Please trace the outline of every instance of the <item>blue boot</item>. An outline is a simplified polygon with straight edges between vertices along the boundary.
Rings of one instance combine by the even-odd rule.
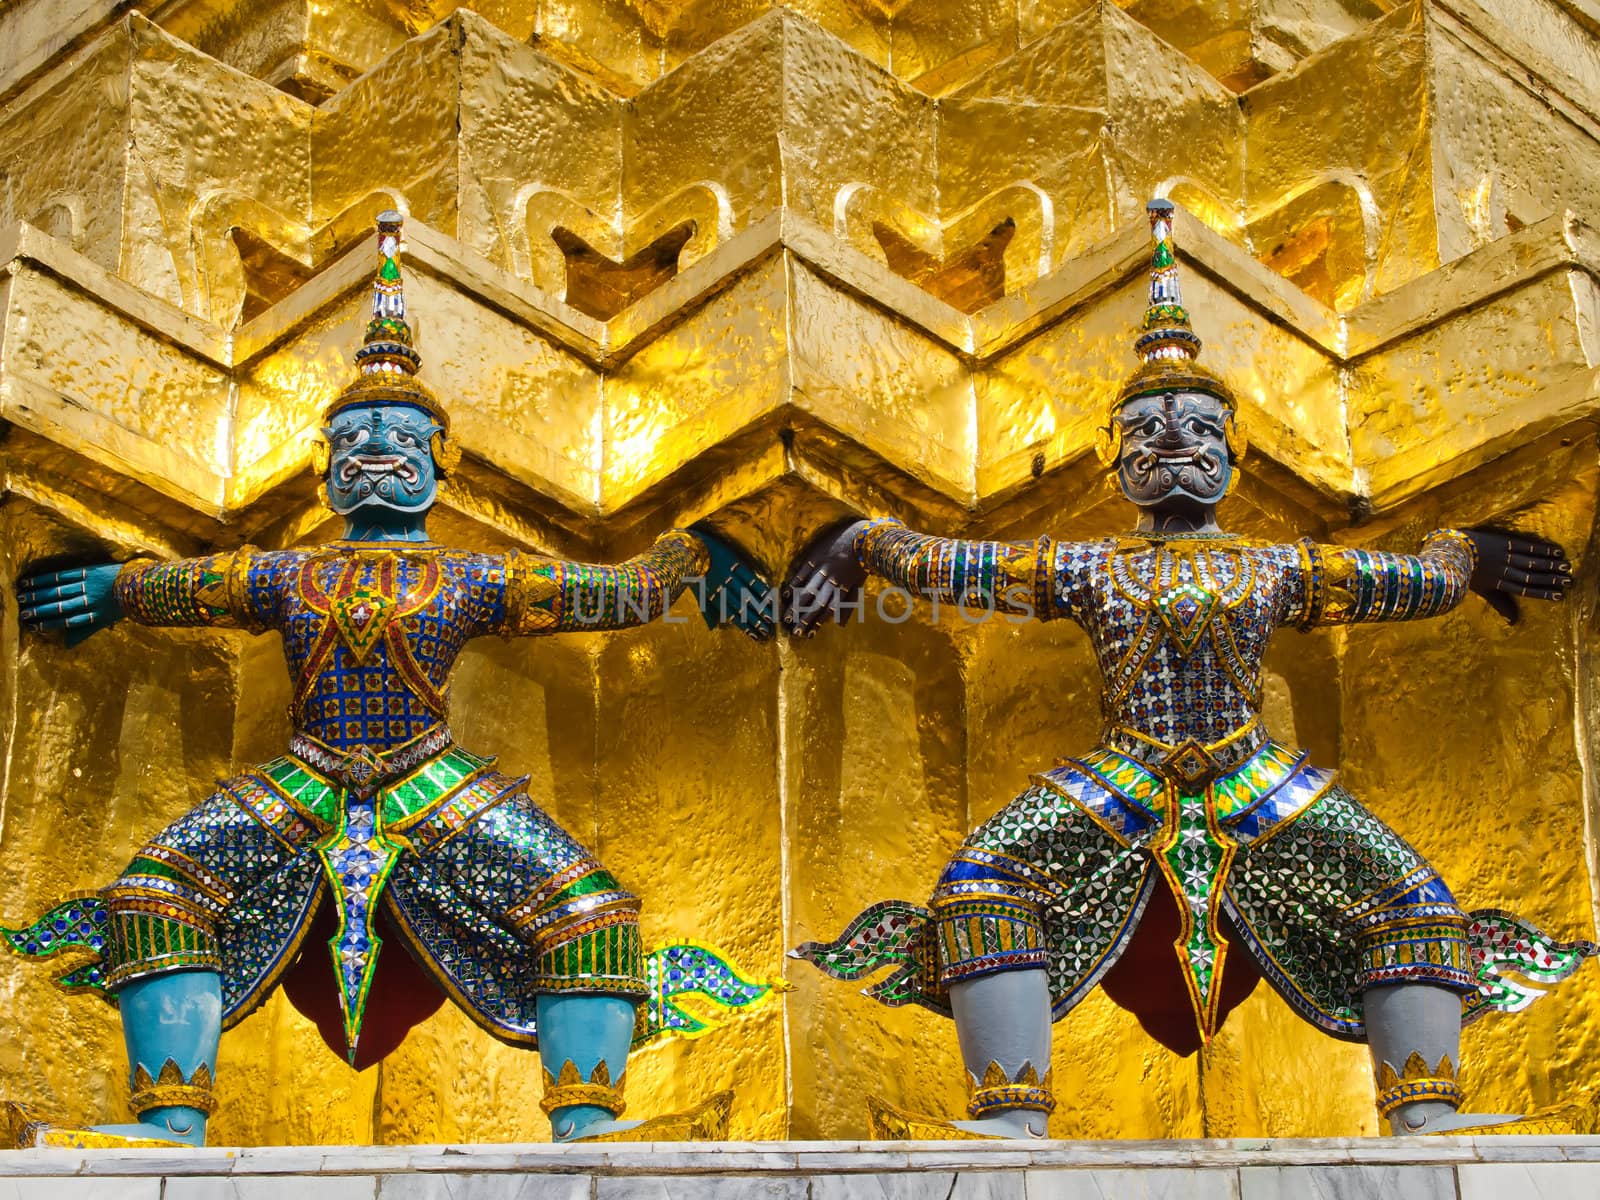
[[[632,1041],[636,1018],[636,1001],[622,995],[544,994],[537,998],[537,1029],[546,1087],[542,1106],[551,1119],[554,1140],[561,1142],[621,1132],[638,1126],[641,1122],[617,1120],[624,1108],[623,1089],[627,1057]]]
[[[132,1107],[139,1118],[136,1123],[93,1127],[96,1133],[204,1146],[207,1119],[214,1109],[213,1083],[221,1028],[221,978],[215,971],[183,970],[139,979],[124,986],[117,994],[129,1064]]]
[[[1055,1107],[1050,1074],[1051,1003],[1047,972],[1028,966],[950,984],[949,994],[962,1055],[971,1087],[970,1120],[946,1121],[901,1109],[876,1096],[867,1096],[869,1132],[873,1140],[944,1140],[954,1138],[1039,1139],[1046,1137],[1048,1117]]]
[[[619,1120],[624,1109],[623,1092],[627,1056],[634,1036],[637,1002],[623,995],[555,994],[538,996],[537,1026],[546,1090],[541,1106],[550,1117],[555,1141],[726,1141],[733,1094],[727,1090],[716,1093],[692,1108],[642,1121]]]

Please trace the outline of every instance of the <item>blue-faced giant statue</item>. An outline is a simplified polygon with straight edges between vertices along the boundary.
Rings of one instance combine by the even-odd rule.
[[[740,978],[706,946],[676,945],[666,969],[646,970],[637,898],[536,803],[525,783],[454,741],[447,720],[450,673],[466,641],[485,635],[542,635],[618,628],[658,618],[695,577],[708,624],[724,612],[759,639],[772,628],[759,604],[727,604],[730,593],[758,600],[766,588],[736,550],[708,533],[672,530],[640,556],[618,566],[585,565],[514,550],[490,555],[451,549],[428,540],[427,517],[459,456],[445,407],[421,381],[401,284],[399,213],[378,219],[380,266],[356,378],[327,408],[315,463],[344,536],[315,548],[230,551],[178,562],[139,561],[32,573],[18,585],[23,625],[79,638],[124,618],[152,626],[218,626],[280,634],[292,684],[292,737],[282,756],[243,773],[150,840],[100,895],[65,902],[26,928],[3,931],[10,948],[35,957],[72,950],[78,964],[60,982],[105,993],[119,1005],[136,1122],[80,1131],[53,1127],[10,1105],[11,1134],[29,1144],[202,1143],[211,1111],[220,1035],[281,985],[358,1068],[375,1061],[448,996],[497,1039],[540,1050],[547,1087],[543,1103],[558,1139],[704,1136],[726,1121],[725,1095],[677,1117],[622,1122],[624,1072],[632,1041],[674,1013],[651,989],[665,978],[738,1006],[766,990]]]

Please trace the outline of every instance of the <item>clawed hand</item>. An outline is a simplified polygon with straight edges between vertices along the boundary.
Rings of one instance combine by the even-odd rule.
[[[811,637],[822,622],[830,617],[837,620],[843,606],[856,600],[867,574],[857,558],[853,544],[864,521],[853,520],[846,524],[831,528],[812,541],[797,558],[781,593],[782,620],[788,632],[801,637]]]
[[[691,531],[706,545],[710,560],[701,601],[702,614],[708,627],[715,628],[724,623],[732,623],[757,642],[769,639],[775,631],[775,619],[770,586],[749,557],[733,544],[704,528],[696,527]]]
[[[23,576],[17,584],[20,623],[24,628],[35,631],[66,631],[68,645],[79,642],[97,630],[113,624],[122,615],[112,588],[121,568],[119,564],[104,564],[30,573]]]
[[[1516,597],[1553,601],[1563,600],[1572,583],[1572,568],[1562,548],[1554,543],[1532,535],[1517,533],[1511,534],[1489,529],[1469,529],[1462,532],[1472,542],[1476,553],[1476,563],[1469,585],[1471,589],[1484,597],[1493,609],[1514,625],[1520,617]]]

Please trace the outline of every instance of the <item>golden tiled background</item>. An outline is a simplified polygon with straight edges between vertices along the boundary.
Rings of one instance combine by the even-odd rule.
[[[1429,625],[1284,636],[1271,657],[1269,715],[1435,859],[1466,905],[1512,907],[1564,936],[1594,935],[1597,891],[1595,526],[1600,289],[1600,9],[1590,0],[559,0],[467,10],[425,0],[0,1],[0,576],[1,914],[15,918],[110,877],[139,842],[230,772],[283,746],[286,682],[274,639],[117,627],[74,650],[18,633],[10,582],[38,559],[289,543],[328,536],[306,467],[316,413],[343,381],[362,323],[372,215],[390,203],[407,211],[411,305],[428,380],[450,401],[468,456],[435,520],[441,538],[604,559],[631,554],[664,527],[708,518],[780,573],[799,544],[846,511],[892,511],[927,529],[1011,536],[1100,534],[1126,520],[1089,453],[1098,406],[1129,368],[1148,243],[1141,207],[1152,193],[1176,199],[1187,297],[1208,355],[1242,396],[1255,451],[1228,520],[1250,532],[1410,548],[1434,524],[1509,523],[1559,539],[1581,562],[1580,599],[1505,627],[1479,601]],[[704,628],[685,620],[625,634],[473,646],[458,671],[453,722],[467,745],[494,752],[645,897],[647,938],[709,938],[793,991],[704,1038],[645,1050],[629,1068],[634,1111],[661,1110],[736,1085],[735,1137],[860,1136],[864,1090],[930,1111],[963,1101],[952,1027],[918,1011],[886,1010],[782,956],[880,897],[922,898],[960,836],[1098,727],[1092,659],[1073,628],[880,622],[762,646]],[[1199,1057],[1177,1059],[1098,995],[1057,1026],[1058,1134],[1126,1137],[1374,1132],[1366,1054],[1305,1027],[1263,986]],[[535,1064],[444,1010],[377,1069],[351,1073],[280,996],[224,1039],[217,1142],[483,1141],[546,1137]],[[125,1118],[120,1040],[111,1010],[53,992],[44,968],[0,960],[0,1088],[66,1119]],[[1466,1037],[1468,1095],[1487,1111],[1514,1111],[1569,1095],[1600,1069],[1600,970],[1593,965],[1525,1015],[1476,1025]]]

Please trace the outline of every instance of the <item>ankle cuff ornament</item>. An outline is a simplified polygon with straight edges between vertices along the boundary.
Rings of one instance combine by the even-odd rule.
[[[139,1115],[162,1107],[184,1107],[197,1110],[209,1117],[216,1109],[212,1072],[207,1064],[200,1063],[186,1080],[175,1060],[168,1058],[154,1079],[143,1064],[137,1065],[132,1078],[130,1103],[134,1112]]]
[[[612,1086],[608,1066],[604,1059],[598,1062],[587,1081],[583,1080],[573,1061],[569,1059],[562,1065],[559,1075],[552,1075],[547,1067],[544,1071],[545,1093],[540,1103],[544,1112],[549,1115],[559,1108],[578,1106],[592,1106],[604,1109],[615,1119],[625,1111],[624,1093],[625,1075],[619,1076],[616,1085]]]
[[[1430,1072],[1426,1061],[1419,1052],[1413,1052],[1407,1059],[1402,1072],[1398,1074],[1387,1060],[1380,1065],[1376,1103],[1380,1117],[1387,1119],[1398,1109],[1407,1104],[1419,1101],[1441,1101],[1458,1110],[1465,1098],[1456,1080],[1456,1069],[1448,1055],[1442,1056],[1437,1066]]]
[[[1032,1064],[1024,1064],[1015,1079],[1009,1078],[998,1062],[991,1061],[984,1074],[982,1081],[974,1089],[968,1108],[969,1115],[974,1119],[982,1119],[1000,1111],[1019,1109],[1031,1110],[1049,1114],[1055,1109],[1055,1101],[1051,1088],[1051,1073],[1047,1071],[1042,1081]]]

